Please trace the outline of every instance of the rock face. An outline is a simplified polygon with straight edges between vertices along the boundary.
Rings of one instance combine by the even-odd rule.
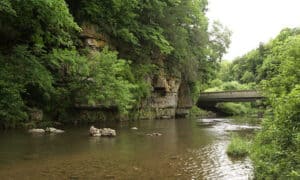
[[[188,114],[189,110],[193,105],[192,100],[190,97],[191,93],[188,84],[182,80],[181,76],[175,76],[169,75],[165,72],[163,68],[160,68],[159,73],[156,75],[150,78],[152,89],[151,95],[142,105],[140,119],[168,119],[176,117],[174,116],[184,117]],[[160,67],[163,67],[163,62],[160,62]]]
[[[113,137],[116,136],[116,131],[114,129],[106,128],[100,129],[96,128],[93,126],[91,126],[89,130],[89,134],[94,137],[98,137],[103,136]]]
[[[89,47],[95,50],[103,48],[107,43],[108,39],[107,38],[104,34],[101,34],[97,32],[97,26],[87,23],[83,23],[82,26],[81,38],[83,39],[84,45],[85,47]]]
[[[191,91],[187,83],[183,81],[182,82],[179,89],[178,93],[178,97],[176,113],[176,117],[185,117],[189,112],[189,111],[193,105],[193,102],[191,96]]]
[[[158,52],[157,53],[153,52],[152,63],[158,67],[158,72],[154,75],[150,75],[145,79],[151,86],[151,93],[150,97],[146,99],[140,104],[139,111],[139,119],[168,119],[176,117],[185,117],[188,113],[192,105],[192,101],[190,97],[190,90],[188,84],[183,80],[181,74],[174,75],[170,75],[170,73],[167,73],[165,69],[165,57]],[[102,49],[105,45],[109,45],[113,50],[112,44],[108,37],[101,33],[97,32],[97,26],[87,23],[83,23],[82,26],[83,31],[81,33],[81,37],[84,43],[83,46],[91,48],[96,51]],[[89,119],[98,121],[111,119],[126,120],[126,117],[122,117],[117,113],[113,112],[113,116],[110,116],[110,112],[98,110],[93,111],[91,110],[81,110],[77,116],[79,120],[85,120]]]

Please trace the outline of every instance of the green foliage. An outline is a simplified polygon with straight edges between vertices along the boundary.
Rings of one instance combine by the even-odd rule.
[[[6,128],[15,126],[21,123],[32,125],[27,116],[27,110],[34,107],[44,110],[46,118],[59,120],[72,110],[73,105],[77,103],[99,104],[107,106],[117,106],[121,113],[126,113],[130,110],[138,108],[141,101],[150,94],[150,83],[144,81],[155,73],[154,66],[165,69],[169,73],[182,78],[191,85],[198,85],[211,79],[215,74],[214,70],[217,62],[222,56],[229,44],[229,31],[220,24],[216,23],[211,31],[208,30],[208,21],[205,16],[207,1],[203,0],[170,1],[156,0],[151,1],[145,0],[114,0],[110,1],[92,0],[29,0],[25,2],[18,0],[1,0],[0,5],[0,60],[1,64],[0,95],[0,125]],[[107,48],[97,51],[83,49],[79,33],[82,29],[78,26],[87,23],[94,25],[96,30],[107,38],[107,45],[116,51],[111,51]],[[204,89],[198,86],[193,89]]]
[[[120,56],[126,59],[131,59],[135,62],[143,63],[147,60],[151,60],[155,61],[164,60],[170,73],[178,75],[183,75],[186,80],[193,82],[200,80],[206,82],[214,76],[213,71],[215,67],[215,62],[220,59],[228,47],[229,43],[230,32],[219,23],[215,23],[211,31],[208,33],[208,22],[205,13],[207,4],[206,0],[167,1],[159,0],[148,1],[144,0],[140,1],[135,0],[117,1],[111,1],[107,2],[98,0],[84,1],[67,0],[73,14],[79,23],[89,22],[97,25],[100,32],[105,34],[110,37],[112,45],[120,52]]]
[[[38,107],[41,107],[41,102],[46,101],[49,96],[49,93],[53,90],[52,83],[52,78],[50,74],[47,70],[29,50],[27,46],[18,46],[12,51],[13,55],[9,56],[1,55],[0,53],[0,61],[2,65],[0,68],[1,76],[0,84],[1,94],[0,106],[1,106],[0,118],[2,121],[0,122],[1,126],[5,126],[5,128],[11,127],[15,127],[18,121],[24,122],[26,120],[25,105],[34,105]]]
[[[98,104],[108,106],[106,107],[117,106],[121,112],[126,112],[132,105],[135,101],[133,92],[140,87],[135,85],[135,81],[129,62],[122,59],[118,59],[116,52],[109,51],[106,47],[100,52],[89,52],[85,55],[81,55],[77,52],[73,50],[59,50],[55,49],[49,57],[49,61],[51,61],[56,68],[66,67],[62,73],[56,73],[56,80],[68,85],[66,91],[59,92],[62,94],[66,93],[66,96],[71,96],[69,100],[71,104],[75,102],[80,103],[94,105]],[[61,99],[57,100],[61,102]]]
[[[278,36],[266,44],[262,44],[256,49],[237,59],[230,65],[229,71],[223,67],[223,71],[232,73],[232,76],[226,77],[226,80],[235,80],[241,83],[246,83],[251,86],[257,84],[268,98],[268,102],[272,108],[272,113],[262,121],[262,129],[258,134],[255,139],[251,154],[254,163],[255,171],[255,177],[258,179],[292,179],[300,176],[300,143],[299,139],[300,129],[300,110],[300,70],[300,55],[299,51],[300,47],[300,30],[297,28],[293,29],[283,29]],[[218,106],[225,107],[231,111],[243,109],[232,104],[228,107],[224,104]],[[233,87],[226,85],[221,89],[233,89]],[[216,79],[211,85],[221,84]],[[221,85],[217,86],[220,90]]]
[[[208,111],[202,109],[196,106],[193,106],[190,110],[188,116],[190,117],[188,118],[192,118],[207,117],[215,117],[216,115],[215,113]]]
[[[129,78],[134,76],[131,73],[131,72],[129,63],[124,60],[117,58],[116,52],[109,52],[106,48],[103,51],[99,53],[97,52],[93,53],[90,58],[91,59],[88,64],[90,70],[89,75],[90,79],[87,79],[90,81],[87,89],[83,89],[83,92],[86,92],[87,97],[90,104],[96,103],[97,101],[107,106],[118,106],[122,113],[131,108],[134,101],[132,91],[138,87],[131,83]]]
[[[5,0],[0,2],[0,42],[1,80],[1,100],[0,125],[5,128],[13,127],[27,121],[27,116],[26,112],[29,107],[35,107],[47,109],[52,96],[56,93],[55,80],[54,76],[55,72],[52,68],[52,61],[46,61],[52,48],[70,47],[73,45],[72,34],[80,29],[73,19],[64,0],[30,0],[25,3],[21,1]]]
[[[233,103],[230,102],[226,103],[219,103],[215,106],[219,109],[224,113],[228,115],[240,115],[247,114],[251,112],[251,106],[248,102],[247,104],[245,103]]]
[[[75,16],[80,23],[86,21],[88,21],[98,26],[100,31],[106,34],[113,39],[119,40],[115,45],[121,48],[120,45],[128,45],[138,51],[142,48],[140,47],[147,45],[158,48],[163,53],[169,54],[173,49],[163,34],[163,30],[157,22],[160,17],[163,17],[163,11],[166,7],[166,3],[158,0],[154,1],[142,1],[132,0],[120,1],[116,0],[112,1],[103,1],[97,0],[85,1],[83,0],[75,2],[71,0],[67,0]]]
[[[256,138],[255,145],[252,156],[255,164],[255,173],[258,178],[266,177],[275,178],[297,177],[300,173],[300,143],[299,139],[300,129],[299,123],[300,111],[300,96],[300,76],[299,71],[300,65],[299,63],[300,55],[298,50],[300,46],[300,42],[299,35],[293,35],[285,36],[287,31],[282,31],[278,37],[281,41],[283,35],[284,41],[273,46],[273,50],[266,60],[266,62],[270,64],[270,59],[274,59],[271,62],[276,62],[276,68],[271,67],[276,73],[271,72],[270,69],[266,80],[262,81],[262,86],[268,96],[274,112],[274,117],[266,118],[263,124],[263,129]]]
[[[237,158],[239,158],[247,156],[250,152],[251,142],[248,140],[244,138],[240,138],[242,137],[235,135],[231,137],[231,139],[230,143],[227,148],[226,152],[229,156]]]
[[[217,79],[219,79],[224,82],[231,81],[233,80],[231,69],[231,63],[227,61],[221,61],[220,64],[220,68],[219,66],[218,72],[216,76]]]
[[[214,88],[208,90],[210,91],[230,89],[243,89],[236,81],[247,84],[248,87],[258,86],[268,98],[268,102],[272,109],[272,113],[262,121],[262,129],[258,134],[255,139],[251,154],[254,163],[255,171],[255,177],[258,179],[295,179],[300,176],[300,143],[299,139],[300,129],[300,110],[300,56],[300,32],[299,28],[291,29],[286,28],[282,30],[278,36],[266,44],[261,44],[258,48],[235,60],[228,66],[221,64],[221,71],[218,79],[211,81],[210,85]],[[243,107],[241,107],[237,104],[224,104],[218,104],[218,106],[233,114],[237,111],[243,111]],[[226,82],[221,84],[220,79]],[[227,82],[235,80],[234,82]]]
[[[222,91],[239,90],[246,90],[250,89],[250,86],[245,84],[241,84],[238,82],[237,81],[223,82],[220,80],[219,79],[215,79],[210,82],[210,86],[211,88],[206,89],[205,92],[209,92]]]
[[[79,30],[79,28],[75,22],[74,23],[73,18],[69,13],[68,8],[64,0],[29,0],[25,3],[21,1],[10,0],[6,0],[7,4],[11,5],[6,7],[11,7],[11,11],[16,13],[8,13],[0,14],[0,26],[3,27],[0,31],[0,36],[4,38],[1,41],[0,46],[4,46],[7,47],[7,44],[12,45],[19,42],[28,43],[32,43],[35,51],[41,51],[41,48],[48,48],[56,46],[63,46],[68,47],[72,45],[72,41],[70,32]]]
[[[2,0],[0,3],[0,13],[6,13],[12,15],[16,15],[16,13],[14,9],[13,9],[11,4],[9,0]]]
[[[242,83],[249,83],[253,82],[258,83],[263,80],[270,79],[278,74],[281,63],[284,62],[285,53],[291,50],[291,48],[298,48],[291,43],[296,43],[296,40],[300,33],[300,31],[298,28],[290,29],[287,28],[282,30],[280,34],[277,37],[266,44],[262,44],[256,49],[251,51],[245,55],[237,59],[231,64],[230,68],[233,75],[233,79],[238,81]]]
[[[274,110],[275,113],[274,118],[270,117],[265,119],[262,125],[263,129],[256,137],[252,154],[252,158],[254,162],[255,168],[255,173],[256,177],[260,179],[266,177],[274,179],[280,179],[290,177],[298,177],[300,174],[300,125],[299,121],[300,113],[299,109],[300,105],[300,87],[298,86],[288,95],[276,99],[276,102],[273,102]]]

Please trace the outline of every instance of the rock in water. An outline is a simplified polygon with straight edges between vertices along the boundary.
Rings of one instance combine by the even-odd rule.
[[[130,129],[134,130],[138,130],[138,128],[137,127],[133,127]]]
[[[100,129],[96,128],[93,126],[91,126],[89,130],[90,135],[92,136],[101,136],[100,131]],[[96,135],[96,134],[97,134],[98,135]]]
[[[65,131],[58,129],[57,129],[53,127],[47,127],[45,131],[51,133],[62,133]]]
[[[96,134],[91,134],[91,136],[96,137],[101,137],[101,133],[94,133]]]
[[[56,129],[54,133],[64,133],[65,131],[64,130]]]
[[[162,136],[162,134],[161,133],[153,132],[155,133],[151,133],[145,134],[148,136]]]
[[[106,128],[102,128],[104,129],[100,129],[101,135],[104,136],[116,136],[116,131],[114,129]]]
[[[99,129],[94,127],[95,126],[91,126],[89,132],[90,135],[95,137],[104,136],[116,136],[116,131],[112,129],[108,128]]]
[[[31,129],[27,131],[30,133],[45,133],[45,130],[43,129]]]

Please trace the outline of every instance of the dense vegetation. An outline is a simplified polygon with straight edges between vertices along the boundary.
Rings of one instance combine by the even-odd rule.
[[[270,115],[266,115],[262,122],[262,129],[257,135],[254,141],[251,156],[254,162],[255,170],[255,175],[257,179],[276,179],[295,178],[300,176],[300,98],[300,32],[299,28],[293,29],[283,29],[278,36],[266,44],[262,44],[256,49],[237,59],[231,63],[224,63],[221,72],[220,80],[214,80],[213,84],[217,82],[222,85],[227,81],[234,81],[237,83],[241,83],[246,86],[259,88],[268,98],[268,103],[270,107],[267,111],[271,111]]]
[[[170,0],[166,1],[160,0],[146,1],[128,0],[124,1],[116,0],[109,1],[95,0],[86,1],[82,0],[29,0],[25,2],[17,0],[1,0],[0,5],[0,78],[0,127],[9,128],[30,122],[29,111],[33,108],[43,109],[45,119],[60,121],[66,118],[76,103],[102,104],[106,106],[117,106],[120,113],[126,113],[138,106],[141,100],[150,94],[150,86],[144,80],[155,72],[155,65],[160,65],[157,60],[163,60],[168,73],[181,77],[187,81],[190,86],[206,82],[214,76],[214,67],[228,46],[230,33],[218,23],[214,23],[212,30],[208,32],[208,21],[205,15],[207,4],[206,0]],[[84,46],[80,36],[82,27],[87,24],[91,24],[96,27],[98,33],[102,34],[107,40],[105,48],[95,50]]]
[[[234,158],[240,158],[244,157],[248,155],[250,151],[251,143],[248,139],[240,137],[241,136],[236,135],[232,135],[230,144],[228,146],[226,150],[226,153],[230,156]]]
[[[195,92],[205,88],[204,83],[210,82],[211,90],[223,90],[259,88],[267,95],[272,114],[263,120],[262,129],[255,138],[251,154],[255,167],[255,174],[258,179],[280,179],[300,176],[300,29],[284,29],[276,38],[241,57],[237,58],[232,64],[226,63],[217,64],[228,46],[230,33],[217,22],[208,31],[208,21],[205,15],[207,0],[155,0],[151,1],[141,0],[113,0],[109,1],[95,0],[86,1],[82,0],[29,0],[25,2],[18,0],[0,0],[0,128],[11,128],[30,123],[30,111],[35,108],[42,109],[45,114],[44,118],[53,121],[62,121],[68,119],[68,114],[72,113],[74,105],[81,103],[95,104],[99,103],[105,106],[116,106],[120,113],[127,113],[139,105],[142,100],[150,94],[150,85],[144,79],[153,76],[163,60],[164,69],[170,74],[180,77],[186,81]],[[87,24],[91,24],[95,26],[98,32],[106,38],[106,47],[99,49],[94,49],[84,46],[81,37],[82,27]],[[223,108],[232,111],[239,109],[244,114],[242,105],[232,104],[228,107]],[[221,66],[217,74],[216,66]]]
[[[271,178],[298,177],[300,176],[300,95],[300,55],[299,51],[300,47],[300,34],[298,29],[285,29],[272,41],[265,45],[269,51],[268,55],[265,55],[264,61],[259,72],[262,75],[258,76],[263,79],[260,84],[269,98],[274,114],[274,116],[265,119],[263,123],[263,128],[256,138],[254,147],[253,156],[255,167],[255,173],[257,177],[261,178],[266,176]]]

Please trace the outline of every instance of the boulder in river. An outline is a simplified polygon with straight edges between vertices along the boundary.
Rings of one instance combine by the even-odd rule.
[[[62,133],[65,131],[63,130],[57,129],[53,127],[47,127],[45,131],[51,133]]]
[[[104,129],[100,129],[101,135],[102,136],[116,136],[116,131],[114,129],[106,128],[102,128]]]
[[[44,129],[40,129],[34,128],[36,129],[29,129],[28,132],[31,133],[45,133],[45,130]]]
[[[89,132],[90,135],[95,137],[104,136],[109,136],[111,137],[116,136],[116,131],[114,129],[108,128],[99,129],[94,127],[95,126],[91,126]]]
[[[93,126],[91,126],[89,130],[89,134],[92,136],[98,137],[101,136],[100,129],[96,128]]]

